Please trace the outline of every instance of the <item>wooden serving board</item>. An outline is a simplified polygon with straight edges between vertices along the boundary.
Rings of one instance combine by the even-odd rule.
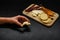
[[[58,13],[54,12],[53,11],[54,14],[54,18],[53,16],[54,20],[51,20],[53,21],[49,24],[47,24],[43,23],[41,20],[40,21],[38,17],[33,17],[31,13],[30,12],[26,12],[24,9],[23,14],[37,21],[38,22],[43,24],[44,25],[49,27],[52,26],[59,16]],[[27,9],[33,5],[32,3],[31,5],[26,8]]]

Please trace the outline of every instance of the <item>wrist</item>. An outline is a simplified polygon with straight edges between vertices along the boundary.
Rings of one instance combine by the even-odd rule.
[[[7,23],[9,23],[10,22],[10,18],[6,17],[0,17],[0,24]]]
[[[9,18],[7,18],[5,19],[7,23],[10,23],[11,21],[11,19]]]
[[[6,22],[8,23],[12,23],[12,18],[6,18]]]

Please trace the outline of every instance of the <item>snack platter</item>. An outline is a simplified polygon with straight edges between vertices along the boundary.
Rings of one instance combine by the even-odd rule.
[[[32,4],[29,6],[24,10],[23,9],[23,14],[35,20],[44,25],[50,27],[48,26],[52,26],[59,16],[58,13],[55,12],[48,9],[43,6],[41,6],[34,4]]]

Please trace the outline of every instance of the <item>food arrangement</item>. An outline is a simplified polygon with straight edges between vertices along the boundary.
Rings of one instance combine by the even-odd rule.
[[[41,23],[47,26],[52,26],[53,24],[59,16],[57,13],[52,11],[48,9],[43,6],[40,6],[35,4],[31,4],[30,6],[26,8],[23,12],[23,14],[39,22],[40,23]]]

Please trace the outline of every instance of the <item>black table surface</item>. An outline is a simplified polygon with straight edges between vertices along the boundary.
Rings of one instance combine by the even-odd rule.
[[[8,24],[0,25],[0,40],[60,40],[60,18],[57,19],[57,20],[51,28],[46,28],[48,27],[44,26],[41,24],[30,18],[26,16],[26,17],[30,19],[31,23],[30,27],[29,25],[30,31],[28,31],[29,29],[23,32],[20,30],[22,30],[24,29],[22,28],[21,27],[19,31],[18,29],[20,28],[16,28],[18,26],[14,24]],[[60,14],[60,4],[59,6],[60,1],[58,0],[52,0],[54,1],[50,0],[8,0],[10,1],[6,0],[2,0],[1,2],[0,0],[0,16],[3,17],[10,17],[18,15],[23,15],[22,12],[23,10],[31,4],[33,3],[37,4],[41,4],[50,9],[56,12],[60,15],[59,12]],[[9,28],[12,27],[14,28]],[[25,27],[25,29],[26,29],[26,28]]]

